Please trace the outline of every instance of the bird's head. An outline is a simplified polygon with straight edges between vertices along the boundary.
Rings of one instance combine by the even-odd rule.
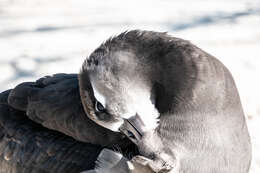
[[[142,135],[143,132],[155,129],[158,124],[159,113],[155,106],[155,102],[153,94],[153,83],[152,74],[154,66],[144,57],[149,55],[146,50],[150,48],[145,43],[144,37],[150,37],[145,35],[146,34],[138,31],[129,31],[121,34],[108,40],[95,50],[85,61],[79,76],[81,97],[85,110],[90,118],[98,124],[113,131],[119,131],[121,126],[126,122],[135,130],[131,132],[125,132],[131,135]]]
[[[153,160],[154,165],[160,169],[165,167],[166,163],[170,162],[171,154],[167,153],[165,149],[158,130],[160,112],[162,105],[159,100],[166,97],[163,93],[164,87],[160,85],[161,72],[163,68],[159,61],[161,57],[165,55],[168,49],[167,44],[169,40],[165,39],[165,33],[134,31],[130,31],[121,34],[106,41],[92,53],[85,61],[79,75],[80,89],[81,99],[85,110],[90,119],[102,126],[113,131],[121,131],[138,146],[140,154]]]

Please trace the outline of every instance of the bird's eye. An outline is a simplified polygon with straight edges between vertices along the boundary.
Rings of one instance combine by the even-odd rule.
[[[136,139],[134,135],[131,131],[127,130],[127,134],[129,138]]]
[[[99,112],[105,112],[105,108],[104,107],[100,102],[96,101],[95,106],[96,111]]]

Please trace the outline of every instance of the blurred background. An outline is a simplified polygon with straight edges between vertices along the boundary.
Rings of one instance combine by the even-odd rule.
[[[184,0],[180,1],[170,0],[133,0],[129,1],[115,0],[54,0],[50,1],[42,0],[0,0],[0,92],[12,87],[21,82],[34,80],[40,77],[56,73],[78,73],[84,59],[107,38],[126,30],[135,29],[141,29],[167,32],[171,35],[189,40],[207,52],[218,58],[229,68],[235,79],[241,98],[248,124],[253,146],[253,159],[251,173],[260,173],[260,72],[260,0]]]

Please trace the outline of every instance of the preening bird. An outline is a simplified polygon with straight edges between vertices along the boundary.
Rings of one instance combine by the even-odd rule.
[[[110,173],[114,172],[147,173],[163,172],[184,173],[248,173],[251,160],[251,144],[245,119],[238,92],[232,76],[226,67],[218,60],[188,41],[173,37],[165,33],[147,31],[133,30],[118,35],[107,40],[88,57],[83,64],[79,75],[73,74],[58,74],[40,79],[35,82],[22,83],[13,89],[0,93],[0,171],[5,172],[65,172]],[[114,152],[115,147],[121,152]]]
[[[166,33],[147,31],[133,30],[118,35],[107,40],[100,46],[86,59],[79,76],[81,97],[84,108],[89,118],[104,127],[116,132],[120,131],[124,133],[138,146],[140,154],[152,160],[150,164],[154,171],[159,171],[163,168],[174,173],[178,172],[207,173],[211,172],[226,173],[245,173],[249,171],[251,159],[251,144],[245,119],[238,92],[232,76],[226,67],[217,59],[194,45],[188,41],[170,36]]]

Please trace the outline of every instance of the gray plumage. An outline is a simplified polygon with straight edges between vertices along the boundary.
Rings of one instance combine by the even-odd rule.
[[[187,41],[169,36],[165,33],[135,30],[123,33],[108,40],[92,53],[83,65],[79,78],[79,86],[76,75],[59,74],[30,83],[24,83],[11,90],[4,92],[0,95],[0,153],[3,172],[38,172],[42,171],[71,172],[83,171],[94,168],[94,163],[97,158],[101,161],[98,165],[109,172],[111,168],[107,164],[107,158],[114,156],[120,156],[113,152],[106,152],[98,157],[101,146],[88,144],[94,143],[106,146],[119,146],[120,150],[128,149],[131,153],[135,152],[133,148],[128,148],[130,142],[117,133],[105,129],[124,132],[138,147],[141,156],[135,156],[131,161],[136,168],[131,172],[179,172],[206,173],[210,172],[225,173],[245,173],[249,171],[251,159],[251,146],[244,115],[240,100],[233,78],[224,65],[215,58]],[[123,157],[123,163],[112,168],[116,172],[129,172],[129,166],[125,166],[128,160]],[[71,148],[76,147],[74,151],[81,150],[83,154],[66,154],[67,148]],[[67,142],[75,140],[63,134],[67,135],[84,142]],[[70,168],[64,168],[77,161],[77,165]],[[42,127],[43,126],[60,132],[55,132]],[[28,133],[21,133],[23,129],[28,129]],[[115,158],[109,163],[118,163]],[[51,152],[45,150],[45,147],[50,147]],[[104,127],[97,126],[90,119]],[[91,172],[101,172],[97,168]],[[68,156],[63,162],[64,155]],[[86,162],[79,162],[85,158]]]
[[[138,117],[144,123],[131,124],[138,133],[128,133],[129,129],[124,132],[138,145],[140,153],[156,162],[155,167],[160,168],[168,164],[172,166],[172,172],[179,172],[206,173],[212,172],[225,173],[245,173],[249,171],[251,159],[251,144],[243,111],[237,89],[231,74],[225,66],[217,59],[194,45],[188,41],[173,37],[165,33],[135,30],[120,34],[106,41],[87,58],[80,73],[81,93],[90,86],[84,86],[84,80],[90,80],[94,95],[85,98],[95,98],[106,108],[102,111],[92,111],[85,105],[85,109],[91,119],[104,127],[118,131],[123,122],[130,122],[130,118]],[[83,105],[86,99],[82,98]],[[159,126],[157,124],[159,117]]]

